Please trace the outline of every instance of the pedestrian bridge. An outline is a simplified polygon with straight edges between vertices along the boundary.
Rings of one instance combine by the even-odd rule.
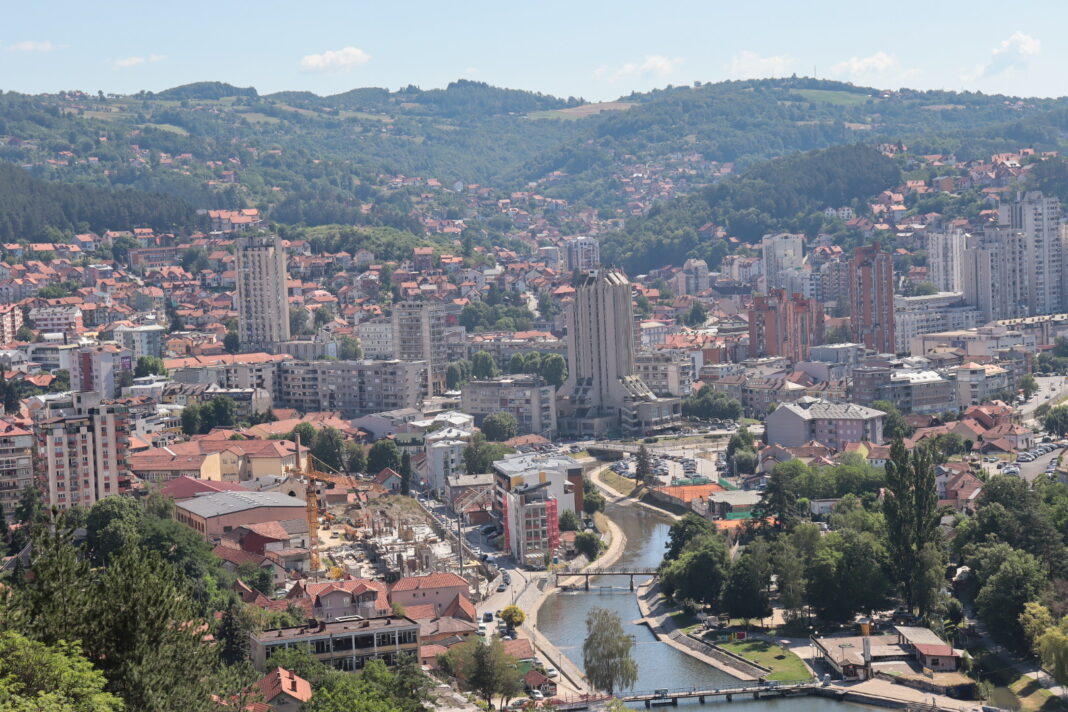
[[[734,686],[700,689],[694,687],[656,690],[651,692],[639,692],[616,696],[622,701],[630,703],[638,702],[644,703],[645,707],[662,706],[677,706],[680,700],[695,699],[702,704],[708,699],[722,699],[730,703],[736,695],[747,696],[756,699],[812,694],[819,686],[818,682],[811,680],[795,681],[750,683]]]
[[[658,576],[658,569],[645,567],[607,567],[605,568],[589,568],[581,570],[556,572],[558,577],[584,577],[584,589],[589,590],[589,582],[591,577],[600,576],[630,576],[630,589],[634,591],[634,577],[638,576],[653,577]]]

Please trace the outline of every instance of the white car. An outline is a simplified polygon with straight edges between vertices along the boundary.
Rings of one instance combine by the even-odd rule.
[[[532,700],[539,701],[543,700],[544,696],[540,690],[535,689],[530,691],[529,695]]]
[[[545,673],[546,677],[550,678],[554,678],[559,675],[558,671],[552,667],[545,667]]]

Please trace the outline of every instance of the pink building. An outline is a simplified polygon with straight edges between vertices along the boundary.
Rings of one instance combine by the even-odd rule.
[[[433,605],[440,616],[459,595],[470,597],[470,589],[466,580],[453,573],[436,573],[423,576],[407,577],[399,580],[390,588],[390,601],[406,607],[416,605]]]
[[[241,526],[298,519],[303,518],[306,507],[305,501],[277,492],[218,492],[175,503],[175,519],[210,539],[217,539]]]

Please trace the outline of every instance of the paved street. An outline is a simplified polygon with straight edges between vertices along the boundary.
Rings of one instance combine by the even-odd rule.
[[[1021,415],[1024,420],[1030,419],[1037,408],[1063,394],[1068,393],[1068,378],[1060,376],[1036,376],[1035,380],[1040,388],[1035,397],[1023,404],[1020,408]]]

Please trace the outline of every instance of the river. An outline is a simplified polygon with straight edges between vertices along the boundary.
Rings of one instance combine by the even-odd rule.
[[[659,688],[699,687],[708,688],[738,684],[738,680],[658,641],[647,626],[634,623],[641,617],[634,592],[627,590],[627,579],[623,577],[591,579],[591,590],[558,592],[547,598],[538,612],[537,628],[557,647],[581,668],[586,614],[595,606],[607,608],[618,614],[626,631],[636,639],[633,656],[638,665],[638,677],[633,690],[649,691]],[[658,565],[665,549],[670,520],[643,507],[610,505],[606,514],[622,528],[627,538],[627,548],[615,566],[632,565],[642,567]],[[847,712],[866,708],[823,698],[802,697],[786,699],[735,701],[730,705],[775,712]],[[722,702],[711,702],[701,705],[694,701],[682,703],[687,707],[696,708],[727,704]]]

